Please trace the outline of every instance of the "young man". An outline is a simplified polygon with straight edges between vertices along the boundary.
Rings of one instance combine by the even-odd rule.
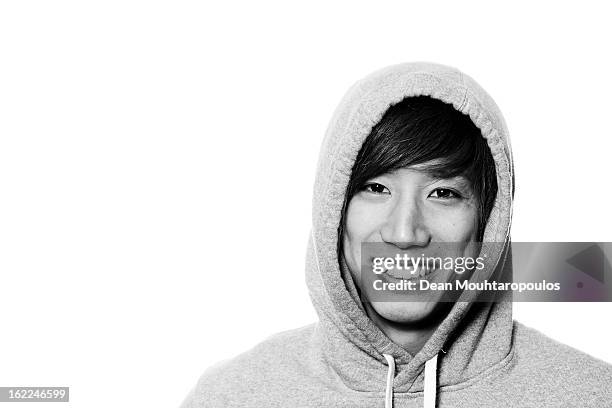
[[[442,302],[443,292],[426,291],[401,301],[377,301],[361,290],[361,252],[364,241],[407,253],[433,253],[437,242],[454,242],[457,256],[478,257],[481,243],[503,243],[489,247],[483,269],[464,275],[471,282],[479,282],[511,271],[510,230],[514,183],[512,158],[505,121],[492,99],[474,80],[452,67],[422,62],[392,66],[373,73],[356,83],[347,93],[332,118],[321,150],[313,196],[313,223],[306,264],[306,280],[319,321],[305,327],[278,334],[233,359],[206,370],[182,407],[420,407],[485,407],[606,406],[612,398],[612,367],[513,321],[511,295],[508,291],[498,302],[476,302],[477,292],[461,292],[456,302]],[[422,280],[443,282],[450,278],[444,270],[418,269]],[[387,273],[385,279],[391,283],[412,277]]]

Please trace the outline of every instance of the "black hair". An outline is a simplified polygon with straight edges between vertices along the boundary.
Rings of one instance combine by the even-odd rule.
[[[468,116],[455,109],[452,105],[427,96],[416,96],[407,98],[389,108],[365,140],[357,156],[347,188],[338,231],[339,235],[338,247],[341,252],[346,211],[350,200],[363,186],[370,179],[398,169],[435,160],[424,169],[434,177],[444,179],[463,175],[469,181],[476,198],[478,207],[478,241],[482,241],[485,227],[497,194],[497,185],[494,159],[488,146],[480,131]]]

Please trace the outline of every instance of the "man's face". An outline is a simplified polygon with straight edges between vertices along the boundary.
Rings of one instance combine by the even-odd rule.
[[[478,257],[478,246],[473,244],[477,238],[478,217],[477,200],[467,179],[463,177],[447,179],[435,179],[424,170],[429,162],[394,171],[369,180],[352,198],[348,205],[343,240],[344,258],[354,280],[359,285],[361,278],[361,243],[366,242],[377,242],[391,250],[417,258],[423,254],[430,257]],[[400,323],[425,322],[437,306],[442,306],[439,301],[445,292],[436,290],[430,290],[417,293],[403,292],[401,301],[371,301],[371,307],[383,318]],[[458,276],[453,271],[436,269],[424,277],[431,282],[454,282]],[[402,278],[416,279],[415,275],[403,276],[384,274],[380,276],[387,282],[400,282]],[[446,249],[443,254],[436,243],[452,243],[452,254]]]

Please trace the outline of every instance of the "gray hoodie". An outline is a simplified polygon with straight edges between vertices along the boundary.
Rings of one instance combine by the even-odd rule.
[[[422,349],[415,356],[394,343],[372,322],[365,312],[354,283],[344,267],[340,265],[337,252],[338,228],[346,190],[354,161],[364,140],[389,107],[409,96],[427,95],[450,104],[470,117],[488,143],[496,165],[498,189],[497,196],[484,233],[483,242],[503,242],[507,244],[493,246],[484,269],[472,275],[470,281],[480,281],[511,269],[510,232],[514,186],[513,163],[506,124],[495,102],[472,78],[452,67],[426,62],[417,62],[391,66],[372,73],[352,86],[341,101],[328,127],[319,158],[312,205],[312,229],[306,255],[306,281],[319,321],[304,327],[276,334],[248,351],[208,369],[183,403],[182,408],[209,407],[435,407],[612,407],[612,366],[555,341],[513,320],[511,293],[505,293],[498,303],[475,302],[465,292]]]

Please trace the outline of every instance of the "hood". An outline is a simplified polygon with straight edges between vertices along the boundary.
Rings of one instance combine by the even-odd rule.
[[[433,377],[439,387],[466,382],[494,365],[510,358],[513,321],[511,294],[505,293],[500,302],[474,302],[465,292],[422,349],[415,356],[390,340],[365,313],[353,282],[338,260],[338,229],[346,191],[353,165],[364,140],[389,107],[407,97],[425,95],[453,105],[455,109],[468,115],[481,132],[491,150],[496,165],[498,192],[484,232],[482,253],[488,251],[485,268],[471,276],[470,281],[481,281],[494,275],[511,271],[511,255],[509,246],[514,186],[513,163],[506,125],[499,109],[491,97],[470,77],[453,67],[427,62],[415,62],[391,66],[377,71],[356,82],[346,93],[336,110],[327,129],[317,166],[312,205],[312,231],[307,250],[306,279],[311,299],[319,317],[316,333],[316,341],[327,363],[342,386],[361,392],[385,392],[391,402],[393,393],[422,392]],[[485,243],[506,243],[488,247]]]

